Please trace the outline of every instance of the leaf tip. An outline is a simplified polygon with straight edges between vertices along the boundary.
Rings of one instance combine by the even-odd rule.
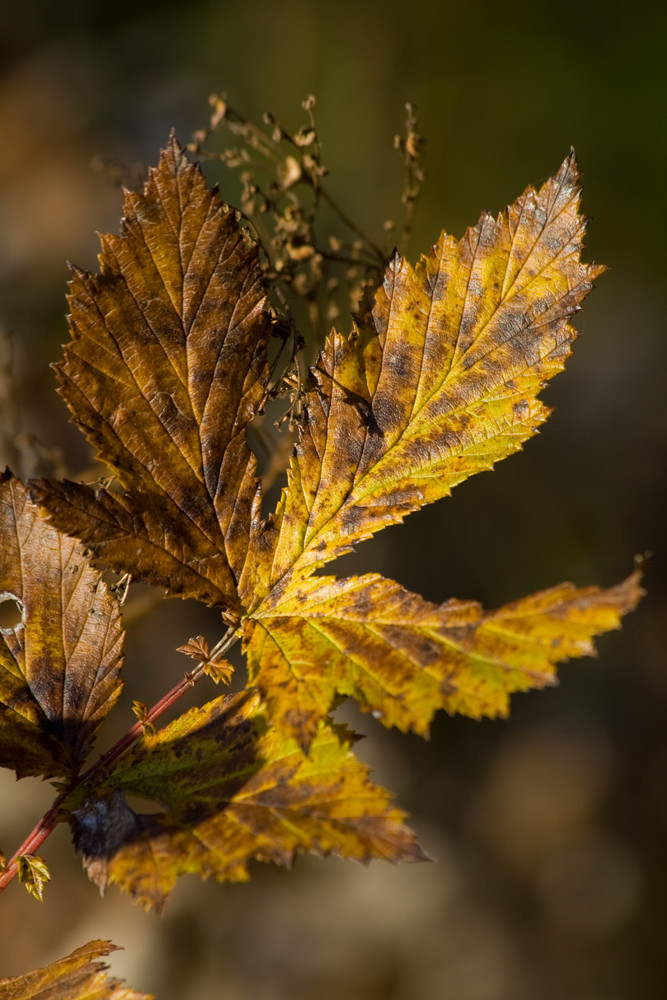
[[[568,178],[573,185],[577,184],[581,176],[575,149],[571,146],[569,152],[562,163],[556,178],[560,180],[562,174],[563,179]]]

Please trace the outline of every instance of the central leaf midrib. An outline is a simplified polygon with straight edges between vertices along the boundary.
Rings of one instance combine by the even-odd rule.
[[[406,427],[394,444],[381,457],[357,482],[344,501],[325,521],[321,522],[305,544],[301,552],[286,572],[295,568],[312,547],[317,540],[335,520],[343,515],[346,510],[358,505],[374,494],[375,490],[372,482],[364,492],[363,486],[378,476],[383,466],[390,465],[390,459],[394,458],[398,449],[405,441],[414,438],[422,428],[418,417],[411,422],[409,429]],[[488,399],[489,395],[468,401],[463,405],[455,407],[448,411],[446,417],[452,417],[464,413],[473,405],[478,405]],[[388,487],[402,480],[398,473],[384,480],[384,485]],[[450,457],[464,453],[468,448],[449,446]],[[498,435],[494,432],[481,440],[491,440]],[[386,492],[391,492],[387,487]]]

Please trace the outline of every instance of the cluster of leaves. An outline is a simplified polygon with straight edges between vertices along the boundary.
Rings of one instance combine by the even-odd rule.
[[[640,598],[638,571],[613,588],[557,586],[489,612],[469,600],[434,605],[376,573],[339,579],[316,572],[364,539],[451,491],[454,485],[519,449],[549,413],[536,394],[562,368],[576,334],[569,321],[601,269],[579,261],[584,224],[578,213],[577,169],[572,154],[539,192],[531,188],[497,218],[484,214],[459,242],[444,234],[415,267],[395,253],[366,295],[348,334],[333,329],[294,400],[294,383],[276,378],[270,338],[283,339],[288,316],[268,296],[281,259],[297,286],[299,260],[279,223],[293,183],[305,175],[317,191],[322,173],[315,130],[297,140],[301,158],[263,198],[277,222],[273,259],[243,227],[172,138],[142,193],[126,193],[121,236],[103,236],[99,275],[75,270],[70,289],[71,339],[57,368],[62,396],[110,477],[96,485],[41,479],[26,487],[6,471],[0,485],[0,592],[20,609],[20,622],[0,630],[0,765],[51,779],[60,792],[54,806],[0,873],[0,889],[17,874],[38,897],[49,874],[35,851],[57,822],[69,822],[89,875],[101,889],[114,882],[143,906],[159,911],[179,874],[191,873],[222,880],[246,880],[250,859],[288,864],[301,850],[366,860],[418,860],[425,857],[403,815],[354,754],[355,733],[331,720],[331,711],[348,696],[386,725],[425,736],[438,708],[476,718],[506,715],[511,693],[554,683],[556,663],[593,652],[592,637],[615,626]],[[198,663],[154,708],[135,704],[138,719],[122,740],[83,771],[94,735],[119,695],[123,631],[120,593],[107,587],[91,560],[123,575],[219,608],[225,632],[212,650],[201,635],[181,648]],[[283,393],[299,430],[277,509],[265,516],[262,485],[247,430],[272,397]],[[204,675],[227,682],[233,671],[224,654],[239,640],[247,656],[248,684],[156,728],[159,715]],[[127,803],[130,794],[155,801],[162,811],[138,815]]]

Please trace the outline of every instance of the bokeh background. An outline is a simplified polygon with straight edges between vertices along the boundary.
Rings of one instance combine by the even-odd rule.
[[[567,371],[543,394],[556,411],[537,439],[495,471],[458,486],[454,495],[363,546],[341,570],[380,570],[434,600],[475,597],[490,607],[565,579],[610,585],[630,571],[634,554],[651,550],[646,599],[621,631],[599,641],[600,657],[561,667],[559,688],[515,698],[510,721],[480,723],[439,716],[429,743],[393,734],[345,708],[346,716],[368,735],[360,750],[409,813],[435,864],[397,867],[301,859],[291,873],[256,864],[250,885],[224,886],[181,879],[161,919],[140,912],[114,889],[103,901],[83,874],[61,827],[43,851],[55,877],[41,906],[14,883],[0,901],[0,975],[14,975],[52,960],[93,938],[109,938],[126,949],[113,958],[112,970],[161,1000],[434,1000],[620,1000],[663,997],[666,979],[667,703],[665,549],[666,337],[665,325],[666,7],[655,2],[633,8],[592,0],[570,7],[530,3],[339,0],[331,5],[300,0],[113,2],[23,0],[3,6],[0,15],[0,320],[12,335],[15,356],[0,358],[4,379],[12,368],[20,410],[0,414],[18,423],[31,475],[58,445],[72,474],[85,467],[88,456],[56,395],[50,368],[66,335],[64,296],[67,258],[91,270],[96,265],[96,231],[117,230],[121,194],[93,164],[95,158],[121,163],[131,172],[154,163],[172,127],[183,141],[208,121],[207,94],[220,91],[251,120],[269,108],[291,129],[302,123],[301,99],[313,92],[331,191],[365,229],[381,234],[384,218],[397,215],[402,173],[391,144],[403,122],[406,99],[418,106],[428,178],[418,211],[411,256],[430,246],[443,225],[457,236],[485,209],[497,211],[524,189],[552,174],[573,145],[584,171],[589,257],[610,266],[577,323],[583,333]],[[184,661],[173,649],[198,630],[215,640],[219,626],[214,613],[172,600],[132,626],[127,640],[126,695],[105,739],[126,727],[132,697],[150,703],[179,678]],[[52,799],[50,786],[0,771],[0,845],[10,854]]]

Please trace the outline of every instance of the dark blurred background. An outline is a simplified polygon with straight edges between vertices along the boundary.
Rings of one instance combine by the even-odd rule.
[[[563,580],[611,585],[630,571],[634,554],[651,550],[646,599],[621,631],[599,641],[600,657],[562,666],[559,688],[514,698],[511,720],[491,723],[437,717],[430,743],[392,733],[344,708],[345,715],[369,736],[360,749],[407,810],[435,864],[398,867],[300,859],[292,873],[256,864],[250,885],[226,886],[181,879],[161,920],[139,911],[115,890],[103,901],[81,871],[61,827],[43,850],[55,877],[41,906],[14,883],[0,901],[0,977],[47,963],[92,938],[110,938],[127,949],[113,959],[113,971],[162,1000],[433,1000],[650,1000],[665,996],[667,703],[665,550],[666,334],[665,327],[666,7],[656,3],[624,8],[594,0],[573,7],[531,3],[369,2],[123,2],[21,0],[0,13],[0,321],[12,334],[19,412],[2,415],[18,422],[31,474],[58,445],[72,474],[85,467],[88,455],[56,395],[50,365],[65,338],[65,260],[95,269],[98,231],[118,231],[120,193],[92,163],[98,158],[133,169],[155,163],[172,127],[183,141],[208,122],[208,93],[220,92],[253,121],[269,109],[292,130],[305,121],[299,102],[313,92],[331,191],[361,225],[381,237],[383,219],[400,214],[401,169],[391,147],[408,99],[418,106],[427,174],[410,256],[429,248],[443,226],[458,237],[483,209],[496,210],[551,174],[574,145],[585,177],[584,210],[591,217],[587,257],[609,265],[577,323],[583,334],[567,370],[543,395],[556,412],[523,453],[457,488],[454,494],[366,544],[340,571],[379,570],[431,599],[474,598],[491,607]],[[172,600],[129,629],[125,695],[104,740],[127,727],[132,697],[151,703],[180,677],[184,661],[173,649],[198,630],[217,639],[219,622],[212,612]],[[0,846],[10,854],[52,799],[50,786],[0,771]]]

